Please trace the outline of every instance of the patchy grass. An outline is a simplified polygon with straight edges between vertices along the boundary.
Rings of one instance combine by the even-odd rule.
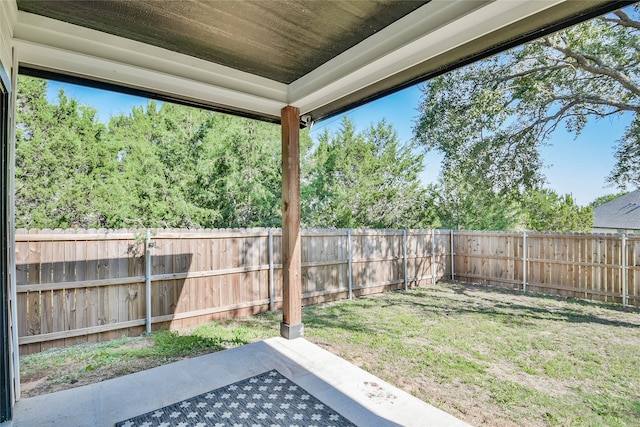
[[[640,415],[640,315],[638,311],[623,312],[619,307],[540,296],[527,296],[512,292],[454,283],[443,283],[430,287],[305,308],[304,317],[307,338],[427,402],[475,425],[588,426],[624,426],[639,425]]]
[[[228,322],[215,322],[184,331],[156,331],[147,336],[132,338],[124,337],[120,339],[96,344],[84,344],[66,348],[49,350],[44,352],[21,357],[21,380],[23,397],[29,397],[93,383],[140,371],[184,359],[242,345],[276,335],[273,331],[254,323],[245,318],[242,325],[228,325]]]
[[[424,400],[474,425],[507,426],[636,426],[640,417],[640,311],[622,311],[619,307],[579,301],[567,301],[552,297],[522,295],[518,293],[455,283],[442,283],[434,286],[303,308],[305,333],[308,339]],[[30,375],[43,381],[33,392],[39,393],[108,378],[180,359],[277,335],[280,318],[277,314],[268,313],[259,316],[203,325],[190,331],[153,333],[150,337],[120,340],[110,343],[80,346],[23,357],[23,380]]]

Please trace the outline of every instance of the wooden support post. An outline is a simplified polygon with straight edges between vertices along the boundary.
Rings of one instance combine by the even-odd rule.
[[[300,116],[298,107],[288,106],[281,110],[282,146],[282,246],[283,278],[283,319],[281,325],[281,334],[284,338],[291,339],[303,336],[303,326],[301,317],[301,246],[300,223],[300,157],[299,142]]]

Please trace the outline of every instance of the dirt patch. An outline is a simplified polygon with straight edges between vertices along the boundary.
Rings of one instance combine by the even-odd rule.
[[[566,381],[561,381],[540,376],[529,374],[512,365],[511,366],[503,362],[502,364],[492,364],[488,371],[491,374],[504,380],[519,384],[524,387],[527,387],[549,395],[553,397],[559,397],[570,393],[570,384]]]
[[[24,398],[36,396],[96,383],[129,374],[153,368],[162,364],[155,360],[149,359],[134,359],[126,362],[107,366],[103,366],[95,368],[88,368],[88,365],[75,362],[71,362],[61,367],[56,369],[55,378],[47,375],[37,376],[21,376],[21,394]]]
[[[21,396],[25,398],[64,390],[72,388],[95,383],[159,366],[163,362],[150,358],[132,358],[116,360],[106,366],[94,366],[91,361],[69,357],[55,367],[47,369],[38,369],[34,374],[21,374]],[[118,347],[123,350],[139,350],[147,348],[151,348],[155,345],[153,340],[145,337],[141,337],[124,343]]]
[[[155,345],[154,341],[148,338],[139,338],[141,339],[137,339],[134,341],[128,342],[122,345],[120,348],[127,349],[138,350],[140,349],[151,348]]]
[[[33,391],[40,388],[43,388],[48,378],[44,377],[37,379],[22,378],[21,385],[21,392],[22,396],[27,397],[34,395],[41,394]]]

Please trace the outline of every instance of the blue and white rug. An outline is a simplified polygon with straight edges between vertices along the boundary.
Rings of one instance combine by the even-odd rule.
[[[176,403],[154,411],[117,423],[116,427],[268,427],[321,427],[356,426],[345,418],[275,370],[264,373]]]

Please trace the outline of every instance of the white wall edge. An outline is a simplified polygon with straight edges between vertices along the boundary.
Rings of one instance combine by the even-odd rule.
[[[12,85],[14,89],[11,93],[10,103],[9,107],[10,113],[10,131],[7,163],[10,171],[8,181],[9,198],[8,203],[9,234],[10,248],[15,246],[15,174],[17,103],[17,89],[18,67],[16,49],[12,49],[12,64],[11,77]],[[12,389],[14,402],[21,399],[20,371],[19,336],[18,330],[17,297],[16,268],[16,255],[15,250],[8,250],[9,266],[11,274],[10,281],[11,317],[11,337],[12,357]]]
[[[12,64],[12,42],[13,28],[15,12],[15,2],[11,1],[0,1],[0,78],[7,88],[9,90],[11,90],[11,83],[10,72]]]

